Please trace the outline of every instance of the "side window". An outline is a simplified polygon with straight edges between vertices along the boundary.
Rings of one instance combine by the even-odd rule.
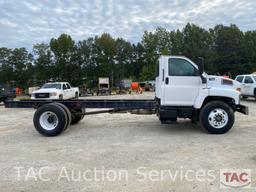
[[[63,90],[66,90],[67,88],[66,84],[63,84]]]
[[[250,76],[246,76],[244,82],[244,83],[249,84],[254,83],[252,78]]]
[[[71,88],[69,84],[66,84],[67,88],[67,89],[71,89]]]
[[[244,76],[239,76],[236,78],[236,82],[237,81],[241,83],[243,82],[243,80]]]
[[[197,76],[198,74],[197,69],[189,62],[184,59],[176,58],[170,58],[169,61],[168,66],[169,64],[169,76]]]

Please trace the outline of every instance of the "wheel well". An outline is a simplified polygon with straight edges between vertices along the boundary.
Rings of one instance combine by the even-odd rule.
[[[212,101],[220,101],[224,102],[230,106],[234,109],[234,105],[235,101],[231,98],[227,97],[215,96],[210,96],[206,97],[200,109],[198,109],[195,111],[196,117],[195,117],[198,122],[199,120],[199,116],[200,112],[203,107],[204,106],[208,103]]]
[[[232,98],[227,97],[215,96],[207,96],[209,97],[205,98],[204,102],[201,108],[206,104],[212,101],[221,101],[226,103],[231,106],[233,106],[235,102]]]

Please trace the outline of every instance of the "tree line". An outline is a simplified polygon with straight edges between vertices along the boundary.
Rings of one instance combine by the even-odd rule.
[[[134,44],[122,38],[114,38],[107,33],[76,42],[67,34],[62,34],[57,38],[52,38],[49,43],[43,43],[35,44],[31,52],[23,48],[17,48],[11,49],[4,47],[0,48],[0,83],[7,83],[24,88],[30,86],[39,85],[50,80],[69,81],[72,85],[80,86],[86,82],[89,87],[97,86],[98,77],[109,77],[112,86],[114,86],[123,79],[128,78],[136,81],[153,80],[155,77],[156,66],[157,60],[160,55],[182,55],[187,57],[196,62],[198,57],[205,57],[205,71],[212,74],[221,74],[230,73],[234,76],[238,74],[256,72],[256,31],[249,31],[243,32],[235,25],[226,26],[218,25],[213,28],[207,30],[196,25],[188,23],[182,30],[169,30],[162,28],[157,28],[154,32],[145,31],[143,36],[140,42]]]

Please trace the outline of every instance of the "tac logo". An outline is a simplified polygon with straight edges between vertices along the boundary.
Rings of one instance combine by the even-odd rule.
[[[220,188],[226,188],[224,189],[231,188],[251,188],[251,170],[249,169],[221,169],[220,172]]]

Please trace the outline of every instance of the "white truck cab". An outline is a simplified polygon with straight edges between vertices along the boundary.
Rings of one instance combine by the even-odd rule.
[[[256,100],[256,74],[248,74],[244,75],[239,75],[234,79],[237,81],[240,83],[241,83],[241,95],[245,98],[250,97],[254,97]]]
[[[157,113],[161,122],[165,122],[169,120],[176,121],[178,117],[181,118],[189,118],[194,122],[200,120],[201,124],[211,133],[225,133],[233,126],[234,120],[234,111],[238,111],[245,114],[248,114],[248,108],[240,104],[240,92],[239,83],[233,80],[217,76],[210,76],[203,72],[203,63],[197,65],[186,57],[178,56],[160,56],[158,64],[158,73],[156,79],[156,99],[159,105]]]

